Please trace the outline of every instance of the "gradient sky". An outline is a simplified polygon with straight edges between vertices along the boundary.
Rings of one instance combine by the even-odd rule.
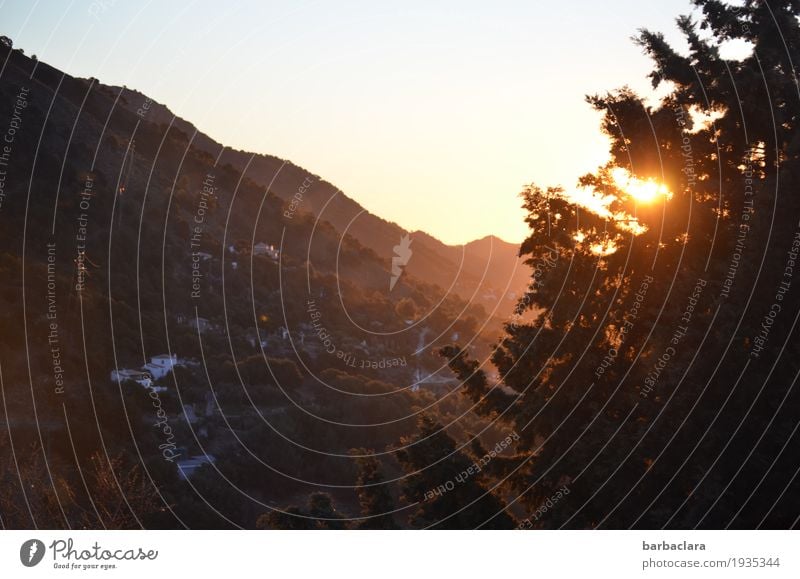
[[[452,244],[494,234],[509,241],[521,241],[526,232],[518,194],[525,183],[572,186],[577,178],[606,159],[605,141],[598,131],[599,118],[584,101],[584,95],[628,85],[646,91],[649,62],[629,39],[640,26],[662,31],[679,48],[684,46],[675,30],[674,17],[690,11],[690,0],[530,1],[279,2],[265,1],[128,2],[123,0],[65,1],[0,0],[0,33],[12,37],[16,46],[75,76],[94,76],[104,83],[140,89],[225,145],[287,158],[335,184],[369,210],[408,229],[422,229]]]

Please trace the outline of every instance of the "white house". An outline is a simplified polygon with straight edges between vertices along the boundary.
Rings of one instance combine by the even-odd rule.
[[[143,367],[143,370],[150,373],[154,380],[162,378],[172,371],[178,362],[176,354],[171,355],[163,354],[151,357],[151,361]]]
[[[208,319],[191,315],[178,314],[176,317],[176,322],[181,325],[196,329],[197,329],[202,333],[215,329],[215,325]]]
[[[195,324],[193,324],[200,333],[204,333],[211,329],[213,325],[208,319],[200,317],[196,317]]]
[[[181,460],[176,463],[177,464],[179,477],[184,480],[190,478],[198,468],[205,464],[214,463],[216,459],[212,455],[200,455]]]
[[[111,371],[110,375],[111,381],[120,383],[126,381],[131,380],[146,388],[152,389],[157,392],[165,391],[166,387],[157,387],[153,386],[153,381],[165,377],[178,363],[190,363],[187,361],[179,362],[176,354],[170,355],[163,354],[152,357],[150,362],[144,365],[140,370],[126,369],[116,369]]]
[[[118,370],[112,370],[111,375],[111,380],[120,383],[131,380],[146,388],[152,387],[152,380],[151,376],[148,372],[126,369],[122,369]]]
[[[280,253],[278,249],[273,246],[272,244],[268,245],[263,242],[261,242],[253,246],[253,255],[265,255],[274,260],[278,261]]]

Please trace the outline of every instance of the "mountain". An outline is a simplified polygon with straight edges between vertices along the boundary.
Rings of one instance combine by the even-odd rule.
[[[391,264],[394,248],[404,236],[410,235],[412,254],[405,269],[406,273],[424,281],[453,291],[463,299],[482,304],[488,310],[503,314],[509,311],[515,297],[524,291],[532,272],[518,257],[518,246],[491,236],[463,245],[447,245],[427,233],[420,231],[410,232],[393,223],[372,214],[329,182],[305,169],[275,156],[235,150],[224,146],[198,130],[193,124],[173,114],[168,107],[135,90],[102,84],[97,87],[124,108],[155,124],[172,126],[189,136],[193,147],[206,152],[217,160],[219,165],[229,165],[288,203],[295,199],[297,211],[309,213],[331,224],[340,232],[345,232],[376,253],[386,264]]]
[[[302,481],[325,479],[335,488],[352,483],[356,474],[349,452],[364,445],[380,450],[416,434],[421,412],[445,425],[463,442],[470,431],[497,435],[492,424],[469,416],[469,405],[440,352],[444,346],[459,342],[476,355],[489,356],[500,317],[471,297],[470,288],[482,290],[480,260],[486,260],[487,278],[513,263],[515,247],[492,238],[452,248],[421,232],[412,232],[408,268],[391,289],[394,249],[408,232],[367,212],[329,184],[293,164],[271,157],[228,150],[136,92],[74,77],[0,44],[0,241],[0,371],[3,392],[0,431],[13,430],[13,442],[0,433],[0,464],[7,465],[14,448],[31,447],[21,480],[0,479],[20,497],[19,480],[40,483],[43,463],[68,482],[79,504],[36,518],[23,512],[6,526],[102,526],[104,522],[82,520],[92,499],[82,493],[78,473],[99,467],[98,456],[111,456],[159,488],[142,506],[149,526],[254,526],[268,501],[284,501],[320,490]],[[173,455],[215,457],[217,468],[247,492],[215,511],[193,494],[198,487],[212,494],[230,486],[210,468],[197,470],[190,487],[169,459]],[[157,388],[149,392],[134,380],[143,367],[152,373]],[[356,494],[343,492],[336,499],[353,513],[359,508]],[[156,376],[154,369],[173,359],[174,372]],[[37,503],[56,505],[54,497],[40,496]],[[360,216],[349,229],[346,220]]]

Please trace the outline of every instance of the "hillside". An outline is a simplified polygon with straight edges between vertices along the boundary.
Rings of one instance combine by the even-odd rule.
[[[149,526],[253,526],[270,501],[308,496],[321,476],[335,487],[351,484],[357,472],[348,452],[363,445],[366,427],[372,448],[381,449],[416,433],[421,410],[453,424],[468,408],[439,349],[460,337],[475,353],[488,353],[493,333],[481,330],[488,318],[486,309],[409,270],[389,291],[392,263],[381,242],[368,244],[324,219],[334,212],[311,213],[334,188],[288,162],[275,179],[267,171],[284,163],[272,157],[257,157],[246,171],[237,168],[247,154],[222,150],[181,120],[165,120],[158,106],[90,80],[75,78],[19,52],[1,47],[0,117],[13,138],[1,156],[0,253],[0,332],[4,427],[13,433],[13,441],[0,434],[0,460],[10,459],[9,448],[34,447],[23,467],[32,472],[46,464],[64,476],[65,484],[77,485],[75,464],[90,470],[99,453],[115,457],[156,485],[161,509],[153,507]],[[221,513],[209,510],[159,448],[167,444],[170,456],[218,456],[217,464],[192,477],[193,484],[215,493],[232,479],[249,493]],[[433,239],[417,233],[411,262],[443,272],[456,270],[448,257],[430,249]],[[386,244],[398,244],[400,228],[364,213]],[[454,426],[453,435],[488,431],[480,420],[466,419]],[[308,178],[315,182],[299,208],[286,199]],[[336,494],[342,508],[357,512],[357,496],[350,490]],[[144,367],[156,383],[150,394],[135,380]],[[39,524],[29,512],[3,522],[12,526]],[[67,526],[60,513],[41,514],[49,527]],[[157,368],[174,354],[177,367],[162,376]],[[339,193],[343,215],[358,206]],[[155,411],[162,429],[153,429]]]
[[[391,263],[394,247],[404,235],[411,234],[413,255],[407,264],[406,272],[428,283],[451,289],[465,300],[482,304],[489,311],[497,310],[497,314],[507,314],[513,304],[513,297],[522,293],[530,277],[530,270],[518,257],[518,246],[491,236],[463,245],[447,245],[422,231],[409,232],[394,223],[372,214],[325,179],[288,161],[275,156],[241,151],[225,147],[200,131],[191,123],[175,115],[165,106],[132,89],[101,85],[97,89],[118,100],[118,105],[134,113],[146,110],[145,116],[149,122],[173,126],[191,137],[192,146],[211,155],[222,165],[229,165],[242,173],[247,178],[264,187],[286,202],[297,199],[297,211],[309,213],[331,224],[340,232],[345,232],[373,251],[387,263]]]

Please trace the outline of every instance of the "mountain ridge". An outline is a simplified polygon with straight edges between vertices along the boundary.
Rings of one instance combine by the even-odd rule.
[[[488,235],[464,244],[448,245],[429,233],[420,230],[410,231],[395,223],[370,212],[331,183],[312,172],[290,161],[270,154],[256,153],[230,148],[202,132],[192,123],[174,114],[167,106],[134,89],[101,84],[97,88],[116,95],[121,106],[153,123],[170,125],[187,134],[192,145],[217,159],[218,164],[228,164],[288,203],[296,205],[295,211],[309,213],[332,224],[341,234],[346,233],[373,250],[390,264],[394,253],[394,248],[403,236],[410,235],[412,239],[412,254],[405,271],[409,274],[444,288],[451,288],[463,298],[474,299],[491,308],[495,305],[497,294],[505,295],[511,302],[524,290],[530,278],[530,271],[518,257],[518,245],[504,241],[495,235]]]

